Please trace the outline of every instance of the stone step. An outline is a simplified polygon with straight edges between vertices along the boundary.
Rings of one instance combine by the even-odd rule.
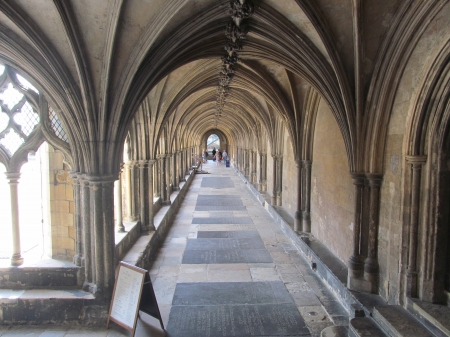
[[[386,337],[388,336],[376,323],[372,318],[368,317],[357,317],[350,320],[349,324],[348,337]]]
[[[409,298],[408,297],[407,306],[408,311],[412,314],[435,335],[439,337],[443,337],[450,336],[450,308],[444,305],[434,304],[428,302],[424,302]]]
[[[375,307],[372,314],[375,321],[389,336],[414,337],[420,336],[423,337],[436,337],[407,311],[402,306],[396,305],[387,305],[383,306]]]
[[[321,337],[347,337],[348,335],[348,328],[344,326],[331,326],[326,328],[321,331]]]
[[[42,289],[24,290],[0,289],[0,324],[47,324],[66,323],[91,324],[101,320],[106,321],[107,315],[107,307],[106,303],[96,300],[92,294],[79,290],[46,290]]]

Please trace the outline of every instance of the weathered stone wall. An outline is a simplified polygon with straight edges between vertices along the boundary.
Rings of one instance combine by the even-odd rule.
[[[322,99],[319,106],[315,129],[312,164],[311,189],[311,220],[312,234],[323,243],[345,263],[352,253],[353,227],[353,200],[354,196],[353,183],[350,175],[344,141],[336,121],[324,100]]]
[[[297,201],[298,177],[297,171],[297,167],[294,156],[291,138],[288,134],[287,130],[285,130],[284,135],[283,167],[282,187],[283,198],[282,196],[283,207],[294,217],[296,211]]]
[[[43,171],[43,175],[48,175],[48,193],[49,199],[47,216],[49,225],[46,231],[46,252],[53,258],[72,260],[75,252],[74,205],[73,181],[69,176],[69,168],[63,163],[63,154],[54,150],[55,149],[48,144],[48,163],[49,161],[48,171]]]
[[[404,71],[397,90],[388,126],[384,160],[384,175],[381,187],[379,238],[378,252],[380,268],[379,291],[380,295],[391,303],[398,303],[400,295],[399,283],[400,285],[399,272],[407,267],[407,256],[402,254],[402,245],[405,252],[408,245],[408,233],[403,227],[403,214],[409,210],[403,209],[404,171],[407,167],[405,161],[405,137],[408,132],[408,126],[412,116],[415,102],[424,78],[438,52],[447,41],[450,34],[450,4],[447,4],[428,26],[410,57]],[[424,232],[422,227],[419,231]]]

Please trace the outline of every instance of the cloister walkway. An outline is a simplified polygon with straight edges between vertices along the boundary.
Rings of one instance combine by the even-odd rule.
[[[195,176],[161,248],[151,266],[150,274],[161,313],[167,332],[166,336],[174,337],[235,336],[320,336],[323,329],[332,326],[347,326],[349,317],[339,302],[311,269],[308,263],[255,197],[234,169],[208,161],[202,168],[209,173]],[[73,327],[13,327],[0,327],[0,336],[16,336],[20,335],[41,336],[128,336],[131,334],[115,325],[112,329]],[[136,336],[163,336],[139,320]]]

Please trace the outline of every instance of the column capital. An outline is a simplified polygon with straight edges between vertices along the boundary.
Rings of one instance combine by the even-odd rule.
[[[381,174],[369,173],[365,175],[368,181],[370,187],[379,187],[381,184],[383,177],[383,175]]]
[[[354,181],[354,185],[359,185],[363,186],[365,181],[365,175],[364,173],[354,172],[350,172],[350,174],[352,178]]]
[[[149,162],[148,164],[148,160],[139,160],[137,163],[139,167],[139,168],[143,169],[148,168]]]
[[[19,179],[20,179],[21,173],[15,172],[5,172],[6,177],[9,181],[9,184],[17,184]]]
[[[407,155],[405,157],[407,164],[414,165],[421,165],[425,164],[427,160],[427,156],[425,155]]]
[[[99,185],[103,185],[114,184],[115,180],[117,180],[115,176],[113,175],[101,175],[87,174],[83,174],[83,178],[90,186],[95,187]]]

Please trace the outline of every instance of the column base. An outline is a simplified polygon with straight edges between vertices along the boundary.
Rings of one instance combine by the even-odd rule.
[[[302,218],[302,222],[303,232],[311,232],[311,222],[310,213],[308,212],[304,212]]]
[[[375,293],[377,292],[373,289],[377,287],[373,283],[363,278],[354,278],[349,276],[347,281],[347,285],[348,289],[355,291],[363,292],[368,293]]]
[[[406,289],[405,289],[407,297],[416,298],[417,296],[417,273],[408,271],[406,277]]]
[[[170,200],[168,201],[163,201],[161,202],[162,206],[167,206],[171,205],[171,201]]]
[[[24,260],[21,255],[22,254],[13,254],[11,258],[11,266],[19,266],[23,264]]]

